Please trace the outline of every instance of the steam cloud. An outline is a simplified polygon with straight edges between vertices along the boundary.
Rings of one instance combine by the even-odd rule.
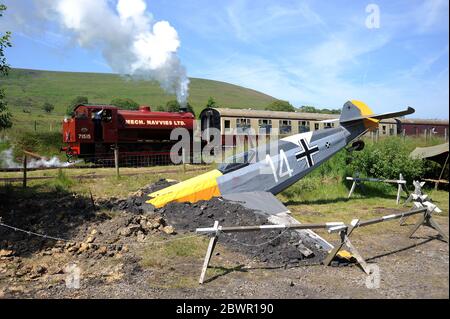
[[[55,156],[50,159],[33,159],[27,162],[27,168],[36,168],[47,167],[45,168],[53,167],[57,168],[60,167],[69,167],[82,161],[80,160],[72,163],[66,162],[62,162]],[[0,168],[20,168],[24,165],[15,161],[12,148],[0,152]]]
[[[35,0],[37,20],[55,21],[64,30],[68,30],[76,43],[83,48],[101,50],[103,57],[114,72],[137,79],[155,80],[159,82],[162,88],[169,93],[176,94],[177,98],[181,105],[186,105],[188,94],[189,81],[186,72],[177,55],[180,43],[177,31],[166,21],[155,21],[150,13],[147,13],[147,6],[144,0]],[[31,8],[27,8],[27,16]]]

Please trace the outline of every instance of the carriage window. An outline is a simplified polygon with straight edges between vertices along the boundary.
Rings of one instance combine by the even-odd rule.
[[[291,121],[289,120],[281,120],[280,123],[280,134],[287,134],[291,133],[292,129]]]
[[[224,120],[224,129],[225,131],[229,131],[230,129],[230,124],[231,126],[230,121],[231,120]]]
[[[251,127],[250,123],[250,119],[244,118],[239,118],[241,119],[236,119],[236,124],[237,132],[243,133],[241,132],[247,132],[250,128]]]
[[[258,120],[259,129],[259,133],[270,133],[272,128],[272,120],[268,119],[262,119]]]
[[[297,122],[299,123],[298,129],[299,133],[302,133],[310,131],[310,122],[308,121],[301,121]]]

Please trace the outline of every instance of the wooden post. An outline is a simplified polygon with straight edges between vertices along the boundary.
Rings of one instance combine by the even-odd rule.
[[[334,247],[332,251],[328,255],[323,262],[324,265],[329,266],[332,261],[342,248],[344,245],[348,247],[353,256],[357,259],[358,263],[366,274],[370,274],[370,270],[366,262],[361,255],[357,250],[352,244],[349,239],[349,237],[352,233],[355,228],[358,227],[359,221],[360,220],[356,219],[351,221],[351,226],[340,231],[340,243]]]
[[[23,158],[23,188],[26,188],[27,186],[27,155],[24,155]]]
[[[356,186],[357,181],[356,180],[355,178],[353,182],[347,198],[350,198],[354,191]]]
[[[442,178],[444,171],[449,159],[449,154],[448,154],[445,161],[441,171],[439,177],[438,181],[435,184],[435,190],[439,189],[438,188],[439,183]]]
[[[401,183],[398,183],[398,189],[397,193],[396,204],[399,205],[400,201],[401,192],[403,188]],[[401,173],[399,175],[399,181],[402,181],[403,179],[403,177]]]
[[[448,244],[449,242],[449,238],[442,229],[436,222],[432,217],[432,213],[435,209],[428,209],[419,219],[412,229],[409,234],[409,238],[411,238],[414,234],[422,225],[425,226],[429,227],[436,230]]]
[[[119,150],[117,144],[114,149],[114,157],[116,173],[116,177],[118,178],[120,177],[119,170]]]
[[[217,242],[218,236],[218,230],[219,222],[215,220],[214,226],[214,230],[215,228],[216,232],[212,238],[210,239],[204,261],[201,274],[199,279],[199,283],[202,284],[204,283],[204,279],[206,275],[207,269],[214,249]]]
[[[402,132],[403,141],[405,141],[406,137],[406,129],[403,129]]]

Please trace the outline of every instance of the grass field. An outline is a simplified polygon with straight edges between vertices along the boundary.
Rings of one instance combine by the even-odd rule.
[[[77,96],[87,96],[90,103],[110,103],[113,98],[130,98],[141,104],[149,105],[155,107],[165,105],[167,101],[175,99],[175,97],[164,92],[156,82],[142,81],[133,80],[113,74],[63,72],[43,71],[23,69],[11,69],[9,76],[1,79],[0,84],[5,91],[9,107],[14,116],[15,128],[29,127],[34,130],[34,121],[37,121],[38,129],[57,130],[68,105]],[[210,96],[216,100],[218,106],[234,108],[248,108],[261,109],[268,105],[274,98],[257,91],[227,83],[210,80],[191,78],[189,102],[194,108],[197,115],[204,107]],[[42,105],[46,102],[52,103],[55,107],[54,111],[50,114],[43,112]]]

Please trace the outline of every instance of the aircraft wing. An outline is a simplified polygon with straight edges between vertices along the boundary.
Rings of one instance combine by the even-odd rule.
[[[415,109],[411,107],[408,107],[407,109],[400,111],[387,113],[379,114],[372,114],[364,116],[360,116],[343,119],[340,119],[340,123],[344,123],[358,121],[366,119],[372,119],[381,120],[385,119],[398,117],[407,115],[415,113]]]
[[[273,224],[283,224],[285,225],[300,224],[300,222],[291,216],[291,213],[288,208],[281,203],[272,193],[260,191],[256,191],[252,192],[234,193],[221,196],[225,199],[237,203],[243,206],[267,217],[269,222]],[[327,251],[333,250],[333,245],[328,242],[311,230],[294,230],[301,235],[302,240],[304,244],[314,244],[317,248],[321,248]],[[300,251],[306,256],[312,253],[308,248]]]
[[[368,116],[371,118],[377,119],[379,120],[397,117],[403,116],[407,115],[412,114],[415,112],[415,109],[411,107],[409,107],[405,110],[396,112],[386,113],[375,115]]]

